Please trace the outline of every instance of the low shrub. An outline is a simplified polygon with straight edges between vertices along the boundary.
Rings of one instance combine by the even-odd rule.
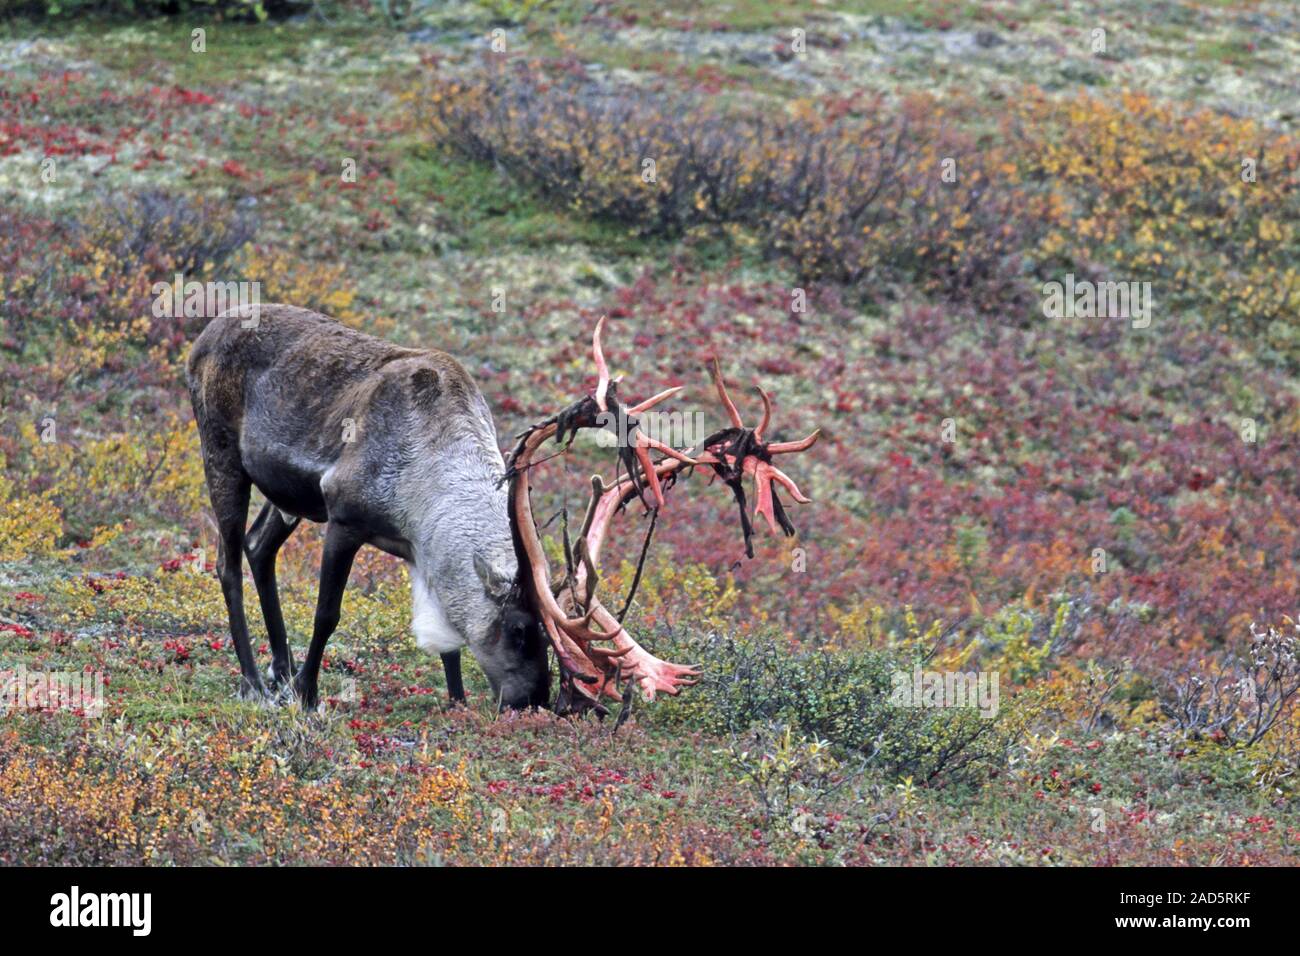
[[[984,717],[973,707],[905,707],[891,702],[897,674],[910,675],[916,666],[925,667],[931,655],[920,648],[910,654],[871,648],[793,650],[765,637],[737,637],[662,628],[649,643],[670,659],[691,661],[702,666],[702,681],[689,692],[654,708],[654,719],[722,735],[740,736],[754,729],[783,724],[795,733],[829,743],[842,758],[893,777],[910,776],[925,782],[966,777],[981,764],[1000,763],[1024,727],[1025,708],[1020,701],[1004,698],[993,716]]]
[[[150,191],[100,198],[74,219],[51,223],[15,209],[0,209],[0,266],[0,329],[25,344],[47,332],[73,327],[124,328],[145,317],[151,321],[144,339],[150,345],[162,342],[178,347],[186,341],[187,331],[176,320],[152,318],[153,285],[183,273],[187,279],[235,278],[228,273],[239,269],[238,257],[252,238],[256,224],[244,211],[229,202]]]
[[[599,85],[567,73],[551,77],[537,64],[520,64],[517,70],[489,71],[466,78],[438,78],[417,95],[435,139],[472,158],[495,164],[576,210],[625,223],[644,236],[675,237],[698,227],[723,226],[750,229],[770,254],[790,259],[803,277],[869,285],[909,279],[929,291],[989,304],[1016,297],[1020,250],[1033,246],[1035,222],[1043,216],[1033,195],[1016,185],[994,179],[993,170],[1007,160],[999,148],[984,147],[941,118],[947,111],[932,98],[916,96],[888,109],[882,100],[857,102],[832,111],[807,101],[780,115],[715,107],[681,96]]]
[[[591,81],[578,64],[519,63],[457,77],[437,76],[415,94],[434,139],[467,156],[494,165],[576,210],[625,224],[645,236],[674,237],[709,226],[744,230],[768,253],[794,265],[799,279],[840,282],[874,294],[897,282],[992,312],[1022,306],[1026,316],[1039,312],[1045,294],[1039,280],[1060,281],[1068,273],[1093,281],[1150,282],[1162,316],[1189,313],[1254,337],[1267,355],[1300,363],[1300,338],[1287,320],[1300,297],[1293,251],[1300,208],[1300,140],[1208,110],[1183,111],[1134,93],[1109,102],[1082,95],[1062,100],[1030,88],[998,118],[968,99],[914,95],[895,102],[857,97],[795,102],[779,114],[715,105],[689,96]]]
[[[1231,745],[1251,746],[1261,741],[1291,710],[1300,688],[1300,660],[1296,657],[1300,644],[1300,625],[1293,624],[1287,631],[1251,626],[1251,640],[1246,654],[1200,671],[1189,667],[1168,685],[1161,709],[1181,734],[1192,740],[1209,739]]]

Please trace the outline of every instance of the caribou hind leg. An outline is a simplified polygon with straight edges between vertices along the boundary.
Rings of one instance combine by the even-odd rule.
[[[304,662],[294,679],[295,692],[306,708],[315,709],[319,703],[317,681],[326,643],[338,624],[343,594],[354,558],[364,540],[357,533],[335,521],[330,521],[327,526],[324,549],[321,565],[319,594],[313,625],[313,636]]]
[[[245,530],[251,485],[251,481],[238,464],[223,468],[219,463],[223,458],[205,453],[205,467],[209,492],[219,531],[218,572],[227,609],[231,633],[241,672],[241,696],[248,698],[263,698],[267,693],[258,669],[250,640],[243,607],[242,570]]]
[[[294,666],[278,595],[275,566],[279,549],[298,526],[300,519],[287,520],[279,509],[267,502],[246,534],[245,548],[262,611],[272,652],[271,685],[274,690],[288,683],[294,675]]]

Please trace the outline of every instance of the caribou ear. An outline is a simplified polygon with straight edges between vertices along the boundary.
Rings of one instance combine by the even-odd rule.
[[[492,596],[501,599],[507,597],[515,582],[515,574],[495,566],[480,554],[476,552],[473,556],[474,567],[487,592]]]

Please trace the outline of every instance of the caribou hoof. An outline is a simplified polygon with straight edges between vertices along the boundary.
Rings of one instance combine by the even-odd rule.
[[[303,672],[299,670],[292,682],[293,697],[297,700],[305,711],[312,712],[324,712],[323,704],[319,696],[317,684],[313,681],[309,688],[303,676]]]
[[[259,676],[255,682],[241,677],[238,696],[241,701],[250,702],[266,702],[271,696]]]
[[[286,672],[277,672],[273,663],[267,667],[264,678],[270,694],[278,699],[284,695],[285,690],[291,686],[293,675],[292,669]]]

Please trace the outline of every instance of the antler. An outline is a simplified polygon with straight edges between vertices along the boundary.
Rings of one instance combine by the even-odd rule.
[[[818,429],[804,439],[796,442],[764,443],[763,436],[771,421],[772,397],[760,386],[756,385],[764,406],[763,418],[756,429],[747,428],[728,393],[718,360],[715,356],[710,359],[710,373],[721,401],[733,426],[711,436],[704,443],[706,451],[715,459],[714,471],[733,491],[739,506],[747,556],[753,558],[752,541],[753,528],[746,511],[746,501],[741,475],[754,478],[755,501],[754,514],[763,516],[772,532],[776,533],[779,525],[788,537],[796,533],[772,485],[774,481],[786,489],[797,503],[810,503],[792,479],[771,463],[773,455],[790,454],[806,450],[816,443],[822,431]]]
[[[664,505],[664,489],[698,465],[710,466],[733,490],[740,505],[747,554],[752,557],[752,527],[746,514],[742,475],[753,475],[756,489],[756,512],[764,515],[774,532],[777,520],[788,535],[795,532],[770,484],[776,480],[799,502],[808,502],[791,479],[771,464],[771,456],[805,450],[817,441],[819,431],[800,442],[763,444],[762,436],[771,418],[771,397],[759,387],[765,414],[758,429],[746,429],[726,390],[716,358],[711,361],[711,374],[733,427],[711,435],[694,454],[680,452],[642,432],[636,417],[683,390],[678,385],[630,407],[621,404],[600,342],[606,318],[602,316],[593,334],[592,353],[597,372],[597,387],[592,393],[522,433],[508,461],[509,505],[517,552],[528,569],[526,579],[531,603],[548,635],[561,667],[561,698],[567,706],[586,704],[603,712],[600,697],[621,698],[617,686],[622,677],[634,680],[648,700],[660,692],[674,695],[697,680],[698,668],[665,662],[642,648],[596,596],[599,555],[612,517],[650,488],[655,516]],[[579,429],[612,427],[627,441],[619,447],[619,459],[627,474],[608,485],[598,476],[592,477],[592,493],[580,534],[571,552],[566,541],[568,572],[559,586],[554,587],[531,507],[529,475],[537,450],[550,438],[571,444]],[[656,463],[650,459],[651,450],[666,456]]]
[[[624,409],[613,394],[613,389],[616,383],[611,381],[601,342],[601,337],[606,317],[602,316],[598,321],[593,336],[593,356],[598,372],[598,385],[592,396],[600,412],[614,414],[616,423],[630,415],[639,414],[677,393],[682,387],[668,389],[630,409]],[[662,508],[664,504],[662,489],[648,453],[652,449],[686,464],[697,464],[695,460],[645,434],[632,423],[629,427],[630,450],[641,470],[654,498],[656,508]],[[629,474],[635,474],[635,470],[628,461]]]
[[[593,477],[593,494],[574,556],[575,572],[563,581],[560,590],[573,616],[558,600],[532,513],[529,495],[529,473],[535,451],[561,428],[558,419],[538,424],[523,434],[510,458],[510,508],[512,523],[528,569],[529,594],[559,660],[564,690],[571,698],[579,696],[598,708],[602,693],[616,700],[622,697],[616,688],[620,676],[635,679],[649,700],[659,692],[673,694],[695,682],[696,668],[663,662],[640,646],[594,594],[598,579],[595,563],[610,517],[629,500],[640,495],[639,486],[631,476],[606,489],[599,476]],[[666,475],[684,463],[679,459],[652,467],[653,473]],[[568,417],[574,427],[599,427],[579,412]],[[609,642],[613,647],[598,647],[594,642]]]

